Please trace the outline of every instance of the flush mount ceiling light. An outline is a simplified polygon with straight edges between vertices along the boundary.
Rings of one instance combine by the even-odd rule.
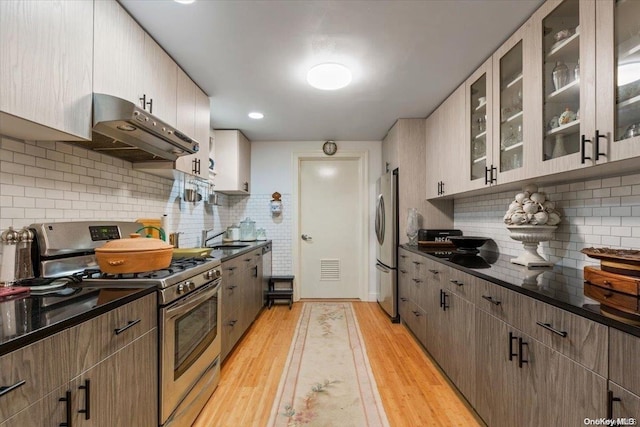
[[[254,119],[260,119],[264,118],[264,114],[259,112],[251,112],[247,115],[251,118]]]
[[[184,4],[191,4],[195,2],[195,0],[173,0],[177,3]]]
[[[324,63],[315,66],[310,69],[307,74],[307,82],[312,86],[318,89],[325,90],[335,90],[343,88],[350,84],[352,77],[351,71],[346,67],[340,64],[334,63]]]
[[[617,76],[618,86],[623,86],[630,83],[640,80],[640,62],[633,62],[629,63],[618,65]]]

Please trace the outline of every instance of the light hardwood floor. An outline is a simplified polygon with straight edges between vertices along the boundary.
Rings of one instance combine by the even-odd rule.
[[[391,323],[376,303],[354,302],[355,311],[365,343],[368,356],[389,422],[391,426],[479,426],[483,425],[417,343],[404,326]],[[198,427],[243,426],[259,427],[266,426],[296,325],[301,312],[302,303],[295,303],[291,311],[285,305],[278,305],[269,310],[264,310],[223,365],[219,386],[193,426]]]

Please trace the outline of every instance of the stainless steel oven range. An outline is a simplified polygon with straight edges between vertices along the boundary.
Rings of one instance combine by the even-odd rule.
[[[88,286],[130,287],[152,286],[158,288],[159,362],[159,420],[161,426],[180,426],[191,425],[217,386],[220,374],[221,328],[220,289],[221,277],[220,260],[208,258],[173,259],[171,265],[165,269],[141,273],[110,275],[101,272],[95,260],[94,250],[106,241],[127,236],[140,228],[140,224],[127,222],[85,222],[32,224],[36,236],[33,254],[34,269],[38,276],[33,283],[35,292],[39,285],[45,289],[51,289],[51,282],[64,284],[65,280],[80,281]]]

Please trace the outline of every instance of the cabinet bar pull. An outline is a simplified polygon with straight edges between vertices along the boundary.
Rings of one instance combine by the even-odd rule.
[[[429,269],[428,271],[435,275],[439,274],[439,271],[434,269]]]
[[[492,298],[494,297],[482,295],[482,298],[490,302],[495,305],[500,305],[501,303],[501,301],[495,300]]]
[[[423,264],[421,262],[417,261],[412,261],[413,264],[418,265]]]
[[[586,156],[586,142],[591,142],[591,140],[586,139],[586,138],[585,134],[581,135],[581,163],[584,164],[586,160],[591,160],[591,156]]]
[[[599,139],[601,138],[605,138],[606,140],[607,136],[605,135],[601,135],[597,129],[595,132],[595,160],[598,161],[600,156],[606,157],[606,153],[600,152],[600,146]]]
[[[490,184],[497,183],[497,167],[494,167],[492,164],[491,167],[491,176],[490,183],[492,183]],[[494,170],[496,172],[496,176],[494,179]]]
[[[232,327],[237,323],[237,320],[233,320],[229,321],[228,325]]]
[[[416,283],[420,283],[423,281],[420,279],[414,279],[416,278],[412,279],[412,281],[414,281]]]
[[[408,272],[406,270],[402,270],[401,268],[400,273],[405,274]]]
[[[237,267],[228,267],[227,270],[230,271],[234,271]]]
[[[403,302],[407,302],[408,300],[408,299],[404,297],[400,297],[400,300]]]
[[[519,368],[523,368],[523,364],[528,363],[528,360],[525,360],[523,354],[523,349],[525,345],[528,349],[528,343],[523,341],[522,337],[518,337],[518,344],[519,348],[518,361]]]
[[[513,361],[513,357],[517,356],[517,353],[514,353],[513,350],[513,341],[518,339],[514,336],[512,332],[509,332],[509,361]]]
[[[21,380],[16,383],[12,385],[8,386],[4,386],[0,387],[0,396],[2,396],[9,393],[14,390],[24,385],[26,382],[25,380]]]
[[[545,323],[538,321],[537,320],[536,324],[554,333],[563,337],[567,337],[567,332],[563,331],[553,328],[551,324],[549,323]]]
[[[232,290],[236,288],[238,286],[236,285],[233,285],[226,287],[230,290]]]
[[[458,286],[459,286],[459,287],[464,285],[464,283],[454,279],[451,279],[450,282]]]
[[[447,303],[447,299],[449,296],[445,291],[441,290],[440,289],[441,295],[441,306],[444,312],[445,311],[449,308],[449,306]]]
[[[610,389],[607,393],[607,419],[612,419],[613,417],[613,403],[616,402],[620,402],[621,400],[620,398],[616,397],[614,397],[613,393]]]
[[[137,320],[130,321],[124,326],[120,328],[114,329],[114,331],[115,335],[118,335],[137,324],[141,321],[141,319],[137,319]]]
[[[489,175],[489,168],[487,167],[485,167],[485,185],[489,184],[488,173]]]
[[[81,390],[85,390],[85,408],[83,409],[78,410],[78,413],[84,413],[85,415],[85,420],[89,420],[91,416],[90,407],[91,398],[90,395],[91,395],[90,388],[90,380],[86,379],[83,386],[81,386],[77,387]]]
[[[59,427],[72,427],[72,406],[71,391],[68,391],[65,393],[65,397],[59,398],[59,402],[65,402],[66,410],[66,422],[61,423],[60,422]]]
[[[403,259],[408,257],[405,255],[400,255],[400,258],[404,258]]]

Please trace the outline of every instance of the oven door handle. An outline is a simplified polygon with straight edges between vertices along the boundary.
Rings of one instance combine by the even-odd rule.
[[[205,301],[218,292],[220,289],[221,280],[217,280],[212,283],[192,292],[191,294],[187,294],[185,297],[166,307],[166,315],[170,318],[183,313],[187,312],[204,301]]]

